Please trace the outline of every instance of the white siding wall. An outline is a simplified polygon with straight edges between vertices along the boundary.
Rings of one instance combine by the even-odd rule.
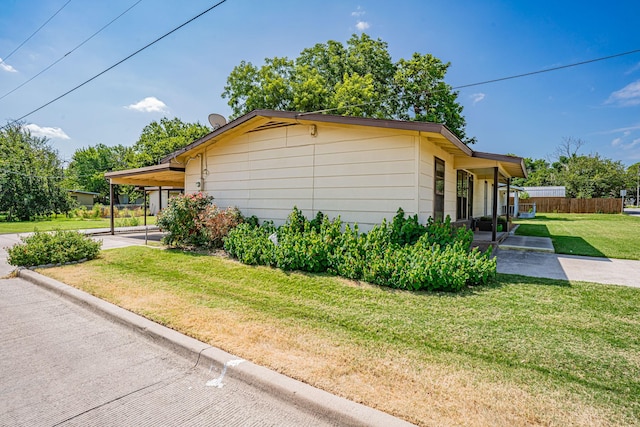
[[[400,206],[408,213],[415,213],[417,208],[416,193],[417,166],[415,137],[391,131],[370,130],[361,128],[349,129],[327,125],[317,125],[318,133],[316,137],[309,136],[309,126],[297,125],[248,133],[235,139],[219,142],[207,148],[204,165],[204,190],[215,197],[215,203],[220,207],[237,206],[246,215],[256,215],[262,220],[273,220],[278,224],[283,223],[295,204],[310,218],[320,211],[332,217],[340,216],[344,222],[357,222],[364,231],[385,218],[392,218]],[[200,158],[195,158],[187,163],[185,192],[200,191],[195,182],[200,181]],[[454,182],[446,184],[453,191],[456,175],[450,171],[451,162],[446,177]]]

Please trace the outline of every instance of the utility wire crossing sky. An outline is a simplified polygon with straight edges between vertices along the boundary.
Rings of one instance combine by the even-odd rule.
[[[207,114],[214,112],[229,116],[230,109],[221,95],[229,72],[244,59],[260,66],[266,57],[297,57],[302,49],[333,39],[344,43],[352,34],[364,33],[387,42],[394,61],[410,57],[413,52],[430,53],[451,65],[445,80],[456,89],[467,120],[467,134],[478,141],[474,149],[537,158],[550,156],[565,137],[584,139],[583,154],[596,153],[629,164],[640,161],[640,37],[634,29],[640,8],[634,1],[620,1],[603,8],[591,8],[580,2],[488,2],[405,1],[392,5],[387,2],[310,1],[301,3],[284,0],[277,5],[233,0],[217,2],[195,0],[178,5],[166,0],[120,0],[88,2],[53,0],[8,1],[0,15],[0,53],[11,52],[0,61],[0,113],[6,121],[24,120],[33,134],[50,137],[52,144],[67,159],[79,148],[99,143],[132,145],[145,125],[164,116],[206,123]]]

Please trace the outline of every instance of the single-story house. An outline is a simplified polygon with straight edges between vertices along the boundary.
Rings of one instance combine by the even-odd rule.
[[[509,185],[511,177],[527,177],[523,158],[475,151],[462,142],[442,124],[266,110],[255,110],[228,123],[161,160],[159,165],[104,174],[112,184],[131,184],[140,186],[183,187],[186,193],[203,192],[214,196],[216,204],[221,207],[236,206],[246,215],[282,224],[295,205],[310,218],[320,211],[333,218],[339,215],[344,222],[359,224],[361,230],[368,230],[384,218],[391,219],[400,206],[409,215],[417,214],[422,223],[430,217],[442,219],[449,215],[454,221],[469,222],[472,218],[487,215],[499,216],[497,182]]]
[[[97,198],[100,194],[95,192],[91,192],[79,190],[67,190],[69,195],[71,199],[78,203],[79,206],[83,206],[88,208],[92,208],[95,203]]]

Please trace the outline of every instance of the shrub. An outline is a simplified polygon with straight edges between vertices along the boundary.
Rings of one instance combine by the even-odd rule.
[[[275,249],[276,247],[269,237],[275,233],[275,227],[269,222],[259,226],[248,223],[243,223],[231,230],[225,240],[224,247],[230,256],[237,258],[240,262],[250,265],[262,265],[271,266],[275,265]]]
[[[96,258],[99,252],[102,242],[93,240],[88,236],[75,231],[56,231],[52,233],[36,232],[29,236],[21,238],[22,242],[8,249],[8,262],[10,265],[30,267],[32,266],[50,264],[57,264],[88,259],[92,259]]]
[[[226,237],[231,230],[239,225],[243,220],[241,213],[236,207],[231,207],[224,210],[220,210],[214,205],[209,205],[199,214],[197,222],[199,231],[203,238],[203,246],[209,248],[222,248]]]
[[[452,226],[449,217],[443,223],[429,219],[426,225],[419,224],[417,216],[406,218],[401,208],[391,223],[384,220],[368,233],[359,233],[357,224],[352,228],[348,225],[342,230],[343,225],[339,217],[332,221],[320,212],[313,221],[308,221],[299,209],[294,208],[285,224],[277,229],[271,224],[266,227],[258,227],[244,223],[231,231],[225,243],[225,250],[245,264],[276,266],[284,270],[296,270],[312,272],[327,272],[348,278],[401,289],[414,290],[427,290],[458,291],[467,286],[486,284],[495,276],[496,264],[490,252],[482,253],[477,249],[470,250],[474,232]]]
[[[222,210],[212,204],[213,197],[199,193],[174,196],[169,201],[168,206],[157,215],[157,224],[161,230],[167,232],[163,238],[163,243],[173,247],[188,248],[196,247],[208,249],[221,248],[229,231],[235,227],[243,221],[243,217],[237,208],[230,208]]]

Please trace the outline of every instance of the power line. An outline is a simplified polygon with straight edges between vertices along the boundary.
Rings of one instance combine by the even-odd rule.
[[[611,55],[583,61],[555,67],[535,71],[514,75],[478,82],[456,86],[445,90],[455,90],[482,85],[509,80],[519,78],[550,72],[583,65],[634,54],[640,53],[640,49],[633,50]],[[300,113],[300,116],[312,114],[323,113],[329,112],[351,107],[359,107],[376,104],[384,101],[378,100],[360,104],[348,105],[309,112]]]
[[[1,57],[0,60],[0,64],[4,62],[10,57],[25,44],[47,24],[60,12],[72,1],[70,0],[69,0],[59,9],[48,19],[37,29],[25,40],[3,59]]]
[[[457,86],[452,88],[454,90],[497,82],[540,74],[559,70],[583,65],[615,58],[633,54],[640,52],[640,48],[635,50],[629,51],[608,56],[593,59],[560,66],[520,74],[474,83]]]
[[[146,49],[165,38],[214,9],[226,2],[228,0],[222,0],[195,16],[183,23],[161,36],[109,67],[59,96],[24,115],[19,118],[12,121],[1,127],[0,130],[5,129],[9,126],[14,124],[20,121],[36,112],[41,110],[94,80]]]
[[[24,82],[8,92],[1,96],[0,95],[0,100],[11,94],[24,86],[51,68],[71,54],[76,50],[85,44],[128,12],[143,0],[139,0],[123,12],[109,22],[78,45],[54,62]]]

